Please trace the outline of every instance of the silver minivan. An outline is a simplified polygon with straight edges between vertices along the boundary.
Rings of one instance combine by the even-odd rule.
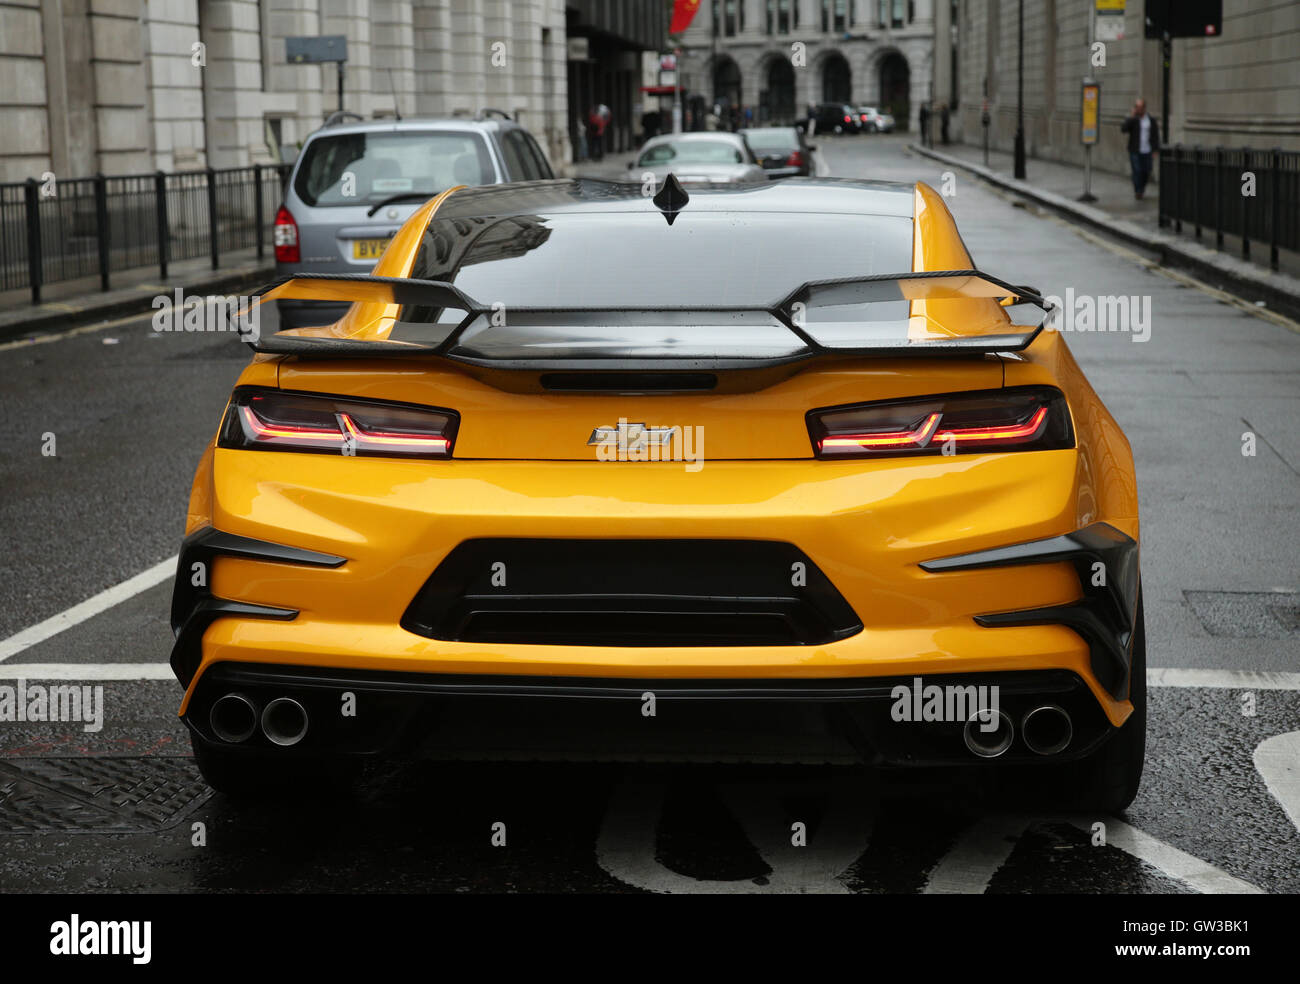
[[[284,201],[275,218],[274,238],[277,275],[286,276],[301,273],[368,273],[405,220],[431,197],[455,185],[481,185],[554,178],[551,167],[531,133],[498,111],[484,111],[476,118],[376,120],[328,125],[308,136],[285,189]],[[349,304],[305,301],[277,301],[281,323],[284,328],[332,323],[345,313]]]

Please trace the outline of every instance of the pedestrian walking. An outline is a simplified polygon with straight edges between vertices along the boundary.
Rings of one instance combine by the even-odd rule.
[[[922,145],[929,146],[929,128],[930,114],[928,104],[923,103],[920,109],[918,118],[921,135]]]
[[[941,104],[940,112],[941,130],[941,140],[944,145],[948,145],[950,141],[949,131],[950,115],[948,104],[946,102]]]
[[[1159,123],[1147,113],[1145,100],[1140,97],[1135,101],[1131,115],[1121,123],[1121,130],[1128,135],[1128,145],[1135,199],[1142,200],[1151,174],[1153,157],[1158,152],[1160,144]]]
[[[601,105],[592,108],[588,118],[588,140],[591,158],[594,162],[603,160],[604,150],[604,135],[607,121],[601,112]]]

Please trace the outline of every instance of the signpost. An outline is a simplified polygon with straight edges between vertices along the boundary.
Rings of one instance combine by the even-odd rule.
[[[1080,138],[1085,150],[1085,172],[1083,193],[1077,200],[1083,202],[1092,202],[1098,200],[1091,193],[1091,168],[1092,148],[1099,140],[1100,116],[1100,84],[1092,79],[1084,79],[1081,88],[1081,121]]]
[[[341,34],[330,36],[303,36],[286,38],[286,59],[291,64],[312,64],[330,62],[336,62],[338,74],[338,110],[343,111],[343,104],[345,73],[345,64],[347,60],[347,38]]]

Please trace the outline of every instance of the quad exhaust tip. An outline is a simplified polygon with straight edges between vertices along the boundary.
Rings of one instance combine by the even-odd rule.
[[[304,707],[296,700],[286,697],[281,697],[270,701],[261,714],[261,725],[263,733],[268,740],[281,747],[287,747],[297,744],[306,735],[308,728],[308,718]]]
[[[1025,745],[1034,753],[1044,756],[1056,755],[1066,749],[1072,739],[1072,721],[1070,715],[1058,705],[1042,705],[1027,712],[1022,718],[1021,729]]]
[[[253,735],[258,725],[258,712],[256,707],[247,696],[237,693],[230,693],[221,697],[213,703],[209,715],[209,722],[212,732],[223,741],[230,743],[242,743]]]
[[[968,749],[978,757],[990,759],[999,757],[1009,749],[1014,739],[1014,726],[1007,714],[1001,711],[996,711],[997,718],[996,727],[989,731],[984,730],[984,725],[988,723],[993,713],[992,709],[985,708],[975,712],[966,723],[963,730],[963,738]]]

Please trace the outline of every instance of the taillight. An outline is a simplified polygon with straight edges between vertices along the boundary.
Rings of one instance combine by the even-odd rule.
[[[804,159],[801,150],[795,150],[790,155],[785,162],[785,166],[800,167],[804,166]]]
[[[247,387],[237,389],[231,399],[218,442],[220,447],[365,456],[450,458],[458,419],[453,411],[401,404]]]
[[[851,123],[853,118],[849,115],[845,115],[844,118],[844,122],[847,123]]]
[[[282,205],[278,210],[274,219],[273,240],[276,261],[280,263],[301,263],[298,227],[293,217],[286,207]]]
[[[821,458],[929,455],[1054,449],[1074,447],[1073,431],[1066,403],[1060,391],[1047,387],[1019,387],[813,410],[808,415],[808,425],[816,453]]]

